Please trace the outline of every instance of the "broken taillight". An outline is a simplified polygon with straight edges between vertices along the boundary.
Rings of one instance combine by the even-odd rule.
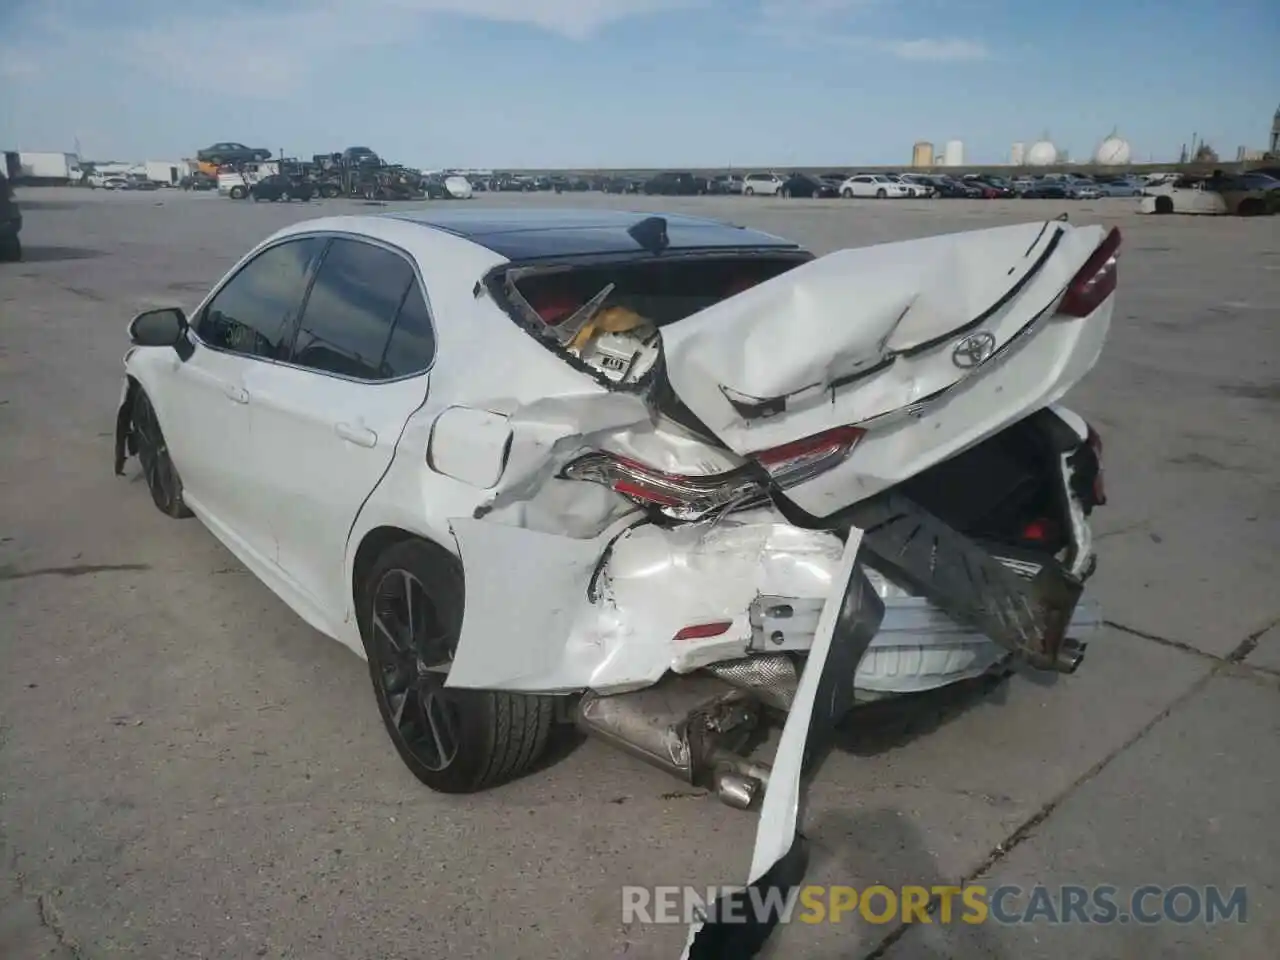
[[[1101,244],[1091,255],[1069,284],[1056,312],[1061,316],[1080,318],[1088,317],[1117,289],[1118,259],[1122,236],[1118,228],[1113,227]]]
[[[674,519],[693,520],[724,506],[753,501],[766,495],[763,486],[743,469],[710,476],[686,476],[659,471],[637,460],[604,452],[592,452],[565,465],[562,474],[565,478],[602,484],[640,504],[656,508]]]
[[[690,476],[663,472],[632,458],[595,450],[572,461],[562,469],[562,478],[602,484],[640,504],[655,508],[672,519],[694,520],[727,506],[740,507],[766,499],[768,491],[758,471],[745,467],[714,475]],[[840,427],[803,439],[753,453],[752,457],[781,489],[809,480],[845,461],[865,431],[855,427]]]
[[[866,432],[861,427],[845,426],[832,429],[806,438],[754,453],[753,457],[764,467],[775,483],[784,488],[803,482],[831,469],[848,458],[857,443]]]

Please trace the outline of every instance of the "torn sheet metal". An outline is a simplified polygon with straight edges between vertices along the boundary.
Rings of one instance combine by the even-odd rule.
[[[779,920],[776,909],[767,917],[756,914],[753,904],[784,904],[798,889],[807,865],[806,842],[800,831],[802,776],[807,761],[825,749],[836,724],[854,705],[852,678],[883,617],[884,608],[858,562],[862,534],[854,528],[849,534],[839,568],[843,588],[832,592],[824,606],[817,633],[784,726],[761,807],[747,888],[726,894],[712,906],[709,917],[691,925],[682,960],[739,960],[756,956]],[[728,917],[748,919],[738,923]]]

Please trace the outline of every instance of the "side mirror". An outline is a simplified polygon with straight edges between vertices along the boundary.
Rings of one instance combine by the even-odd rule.
[[[130,340],[136,346],[176,346],[179,340],[184,337],[189,324],[182,309],[174,307],[146,311],[135,316],[128,328]]]

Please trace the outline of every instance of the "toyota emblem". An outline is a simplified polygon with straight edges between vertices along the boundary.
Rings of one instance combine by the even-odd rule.
[[[962,339],[956,344],[952,353],[952,359],[955,366],[964,369],[976,367],[986,361],[994,352],[996,340],[993,334],[986,332],[981,332]]]

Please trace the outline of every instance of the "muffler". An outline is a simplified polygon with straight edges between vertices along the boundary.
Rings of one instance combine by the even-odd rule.
[[[669,675],[650,688],[607,696],[587,692],[578,704],[574,722],[584,732],[600,738],[690,784],[712,789],[723,802],[738,809],[748,809],[767,785],[768,766],[749,761],[737,752],[744,747],[759,723],[759,706],[733,685],[706,674]]]

